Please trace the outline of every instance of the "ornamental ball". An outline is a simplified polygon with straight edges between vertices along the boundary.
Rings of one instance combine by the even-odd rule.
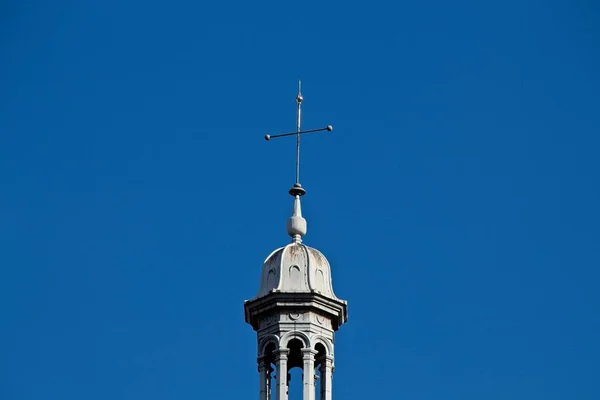
[[[332,131],[333,129],[332,125],[329,125],[326,127],[327,131]]]
[[[268,134],[266,134],[264,138],[266,139],[264,140],[268,140],[266,141],[270,140],[271,136]]]

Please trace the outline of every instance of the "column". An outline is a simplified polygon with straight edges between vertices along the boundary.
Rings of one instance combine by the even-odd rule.
[[[303,359],[303,400],[315,400],[315,373],[314,368],[315,360],[315,356],[318,352],[309,348],[307,349],[302,349]]]
[[[320,366],[321,380],[321,396],[320,400],[332,400],[332,384],[333,362],[333,357],[327,355],[322,361]]]
[[[259,382],[259,394],[260,392],[259,399],[262,400],[268,400],[268,375],[267,371],[268,367],[264,356],[260,356],[258,360]]]
[[[271,376],[273,371],[273,369],[269,363],[267,366],[267,381],[266,379],[267,387],[267,395],[266,400],[271,400],[272,396],[271,380]]]
[[[276,357],[276,363],[277,369],[276,376],[277,380],[276,385],[276,400],[287,400],[288,398],[287,378],[288,374],[287,368],[287,364],[289,349],[280,349],[275,351]]]

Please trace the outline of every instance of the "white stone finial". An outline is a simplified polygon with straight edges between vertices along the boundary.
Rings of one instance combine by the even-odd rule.
[[[307,230],[307,222],[302,216],[300,198],[299,194],[294,196],[295,197],[292,215],[288,220],[287,225],[287,232],[292,238],[293,243],[302,243],[302,237],[306,234]]]

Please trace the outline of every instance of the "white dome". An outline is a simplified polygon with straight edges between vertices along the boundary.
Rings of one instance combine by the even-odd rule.
[[[267,257],[262,267],[260,288],[257,297],[262,297],[272,292],[295,293],[317,293],[333,299],[339,300],[335,295],[332,288],[330,264],[323,254],[317,250],[301,243],[293,242],[284,247],[277,249]]]

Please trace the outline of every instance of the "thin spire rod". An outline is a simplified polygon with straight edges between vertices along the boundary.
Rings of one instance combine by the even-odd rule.
[[[297,104],[297,142],[296,172],[296,184],[299,184],[300,155],[300,143],[301,121],[301,105],[303,98],[301,94],[301,82],[299,79],[298,84],[298,93],[296,98]]]

